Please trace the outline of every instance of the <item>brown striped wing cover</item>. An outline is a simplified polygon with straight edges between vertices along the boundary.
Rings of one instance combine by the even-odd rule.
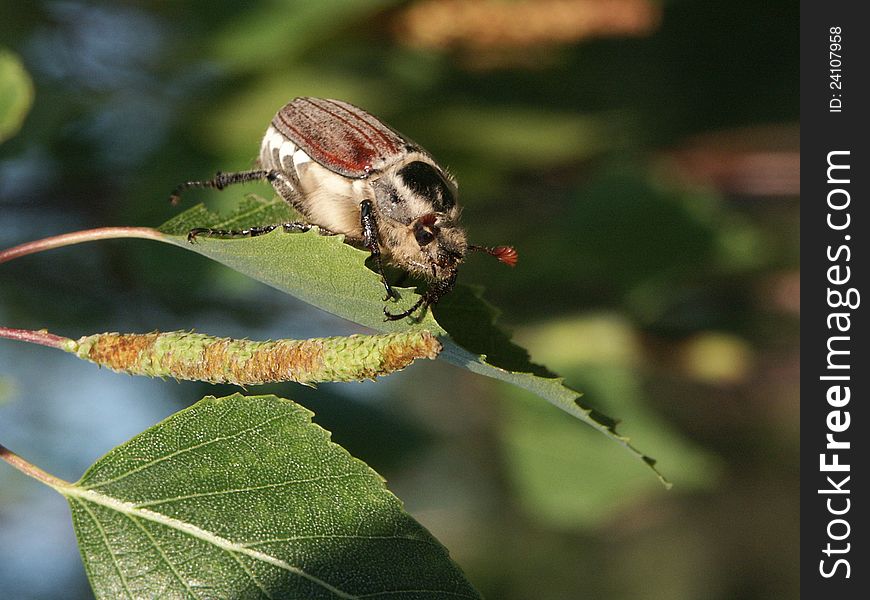
[[[363,178],[381,170],[404,157],[410,151],[426,152],[415,144],[364,110],[343,101],[308,97],[300,97],[293,100],[278,111],[272,123],[278,131],[292,141],[315,161],[332,171],[341,175],[354,178]]]

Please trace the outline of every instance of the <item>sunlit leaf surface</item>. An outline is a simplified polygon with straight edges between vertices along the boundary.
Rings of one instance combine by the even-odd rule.
[[[271,396],[246,397],[236,395],[219,399],[208,397],[123,444],[95,463],[76,485],[58,488],[68,499],[88,576],[98,598],[304,598],[308,599],[382,597],[407,599],[480,597],[437,541],[406,513],[375,472],[329,440],[329,433],[309,421],[312,413],[290,401]]]

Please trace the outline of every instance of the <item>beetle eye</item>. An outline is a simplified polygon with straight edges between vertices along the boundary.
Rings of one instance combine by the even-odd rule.
[[[431,230],[420,227],[415,229],[415,238],[417,242],[421,247],[426,245],[430,243],[434,240],[434,234]]]

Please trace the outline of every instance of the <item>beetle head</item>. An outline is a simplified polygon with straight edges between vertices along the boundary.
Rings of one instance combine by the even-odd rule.
[[[382,241],[395,265],[430,280],[441,280],[454,275],[459,264],[464,258],[467,247],[465,232],[458,224],[460,210],[456,203],[457,189],[456,182],[427,155],[414,151],[402,161],[388,168],[374,184],[376,202],[380,214]]]
[[[393,264],[414,274],[430,280],[442,280],[455,275],[458,266],[464,258],[467,250],[466,231],[445,214],[429,212],[406,224],[397,224],[389,228],[382,240]]]

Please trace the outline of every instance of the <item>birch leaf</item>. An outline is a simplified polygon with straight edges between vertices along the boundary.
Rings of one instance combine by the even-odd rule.
[[[404,511],[399,500],[384,487],[383,478],[329,439],[329,433],[310,422],[311,413],[293,402],[272,396],[246,397],[237,394],[223,398],[207,397],[116,448],[95,463],[77,483],[54,486],[68,500],[85,567],[97,598],[219,598],[318,599],[387,597],[401,599],[480,598],[438,541]]]

